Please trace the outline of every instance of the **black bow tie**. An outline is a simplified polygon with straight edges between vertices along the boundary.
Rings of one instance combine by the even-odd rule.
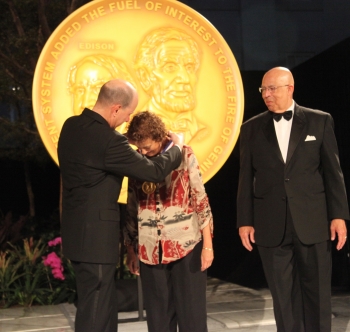
[[[275,121],[277,122],[281,120],[282,116],[288,121],[292,118],[293,114],[294,113],[290,110],[286,111],[282,113],[277,113],[271,112]]]

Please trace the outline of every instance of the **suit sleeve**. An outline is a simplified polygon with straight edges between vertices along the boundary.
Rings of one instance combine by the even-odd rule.
[[[340,165],[338,149],[333,127],[333,120],[330,114],[327,114],[327,118],[325,122],[324,133],[320,154],[326,195],[327,202],[328,218],[330,220],[337,218],[349,220],[349,211],[347,197],[343,175]]]
[[[243,125],[241,128],[240,141],[240,165],[239,178],[237,198],[237,228],[244,226],[253,226],[253,199],[254,195],[253,188],[253,184],[254,176],[252,164],[251,153],[249,145],[248,132],[246,126]]]
[[[119,134],[115,134],[106,146],[105,157],[105,167],[107,171],[123,176],[127,176],[142,181],[160,182],[174,169],[178,167],[181,163],[182,155],[178,147],[174,146],[165,153],[151,160],[143,156],[131,148],[126,138]]]

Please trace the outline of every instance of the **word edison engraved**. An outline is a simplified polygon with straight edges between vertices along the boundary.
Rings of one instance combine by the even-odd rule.
[[[148,1],[140,0],[113,1],[109,0],[95,0],[78,9],[63,21],[53,33],[47,42],[39,58],[35,72],[33,88],[33,105],[35,120],[41,137],[51,157],[58,163],[57,152],[57,144],[62,125],[68,117],[80,114],[85,107],[92,108],[95,104],[100,87],[109,80],[119,78],[126,80],[135,86],[139,94],[139,104],[135,112],[149,110],[157,113],[164,121],[168,129],[182,134],[187,144],[191,145],[198,159],[204,183],[214,176],[228,158],[236,143],[243,117],[244,102],[242,81],[236,61],[227,43],[211,23],[193,9],[177,1],[167,0]],[[126,203],[127,182],[124,181],[119,202]],[[127,127],[125,123],[116,129],[123,133]]]

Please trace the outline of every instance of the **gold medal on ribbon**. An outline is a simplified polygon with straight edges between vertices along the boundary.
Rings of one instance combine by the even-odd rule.
[[[144,193],[149,195],[150,194],[154,193],[156,189],[156,184],[152,182],[144,182],[142,185],[142,189]]]

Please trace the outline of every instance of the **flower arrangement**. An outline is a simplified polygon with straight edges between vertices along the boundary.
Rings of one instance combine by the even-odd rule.
[[[32,237],[28,239],[23,239],[23,245],[12,245],[4,252],[0,252],[0,306],[5,308],[17,304],[27,306],[38,304],[46,305],[67,302],[71,303],[75,301],[76,297],[75,275],[69,260],[63,257],[61,250],[61,238],[57,237],[49,241],[44,241],[43,238],[36,240]]]
[[[15,305],[28,306],[42,304],[40,305],[57,304],[66,302],[71,303],[76,302],[76,287],[74,270],[70,262],[62,253],[62,241],[60,235],[60,223],[57,217],[49,220],[37,218],[31,219],[27,219],[22,228],[16,227],[16,232],[13,231],[10,236],[0,236],[0,308],[6,308]],[[116,269],[116,279],[133,279],[136,277],[130,274],[126,266],[126,257],[124,248],[121,245],[121,260]],[[2,221],[0,213],[0,235],[4,235],[1,231],[1,225],[5,225],[7,230],[9,228],[8,224],[18,225],[17,220],[12,221],[9,219],[7,223]]]
[[[48,256],[43,256],[43,264],[51,268],[52,274],[56,279],[65,280],[65,277],[63,273],[64,269],[62,265],[62,261],[60,257],[55,253],[57,252],[52,252],[47,255]],[[48,242],[48,246],[51,247],[61,244],[61,237],[58,237]]]

